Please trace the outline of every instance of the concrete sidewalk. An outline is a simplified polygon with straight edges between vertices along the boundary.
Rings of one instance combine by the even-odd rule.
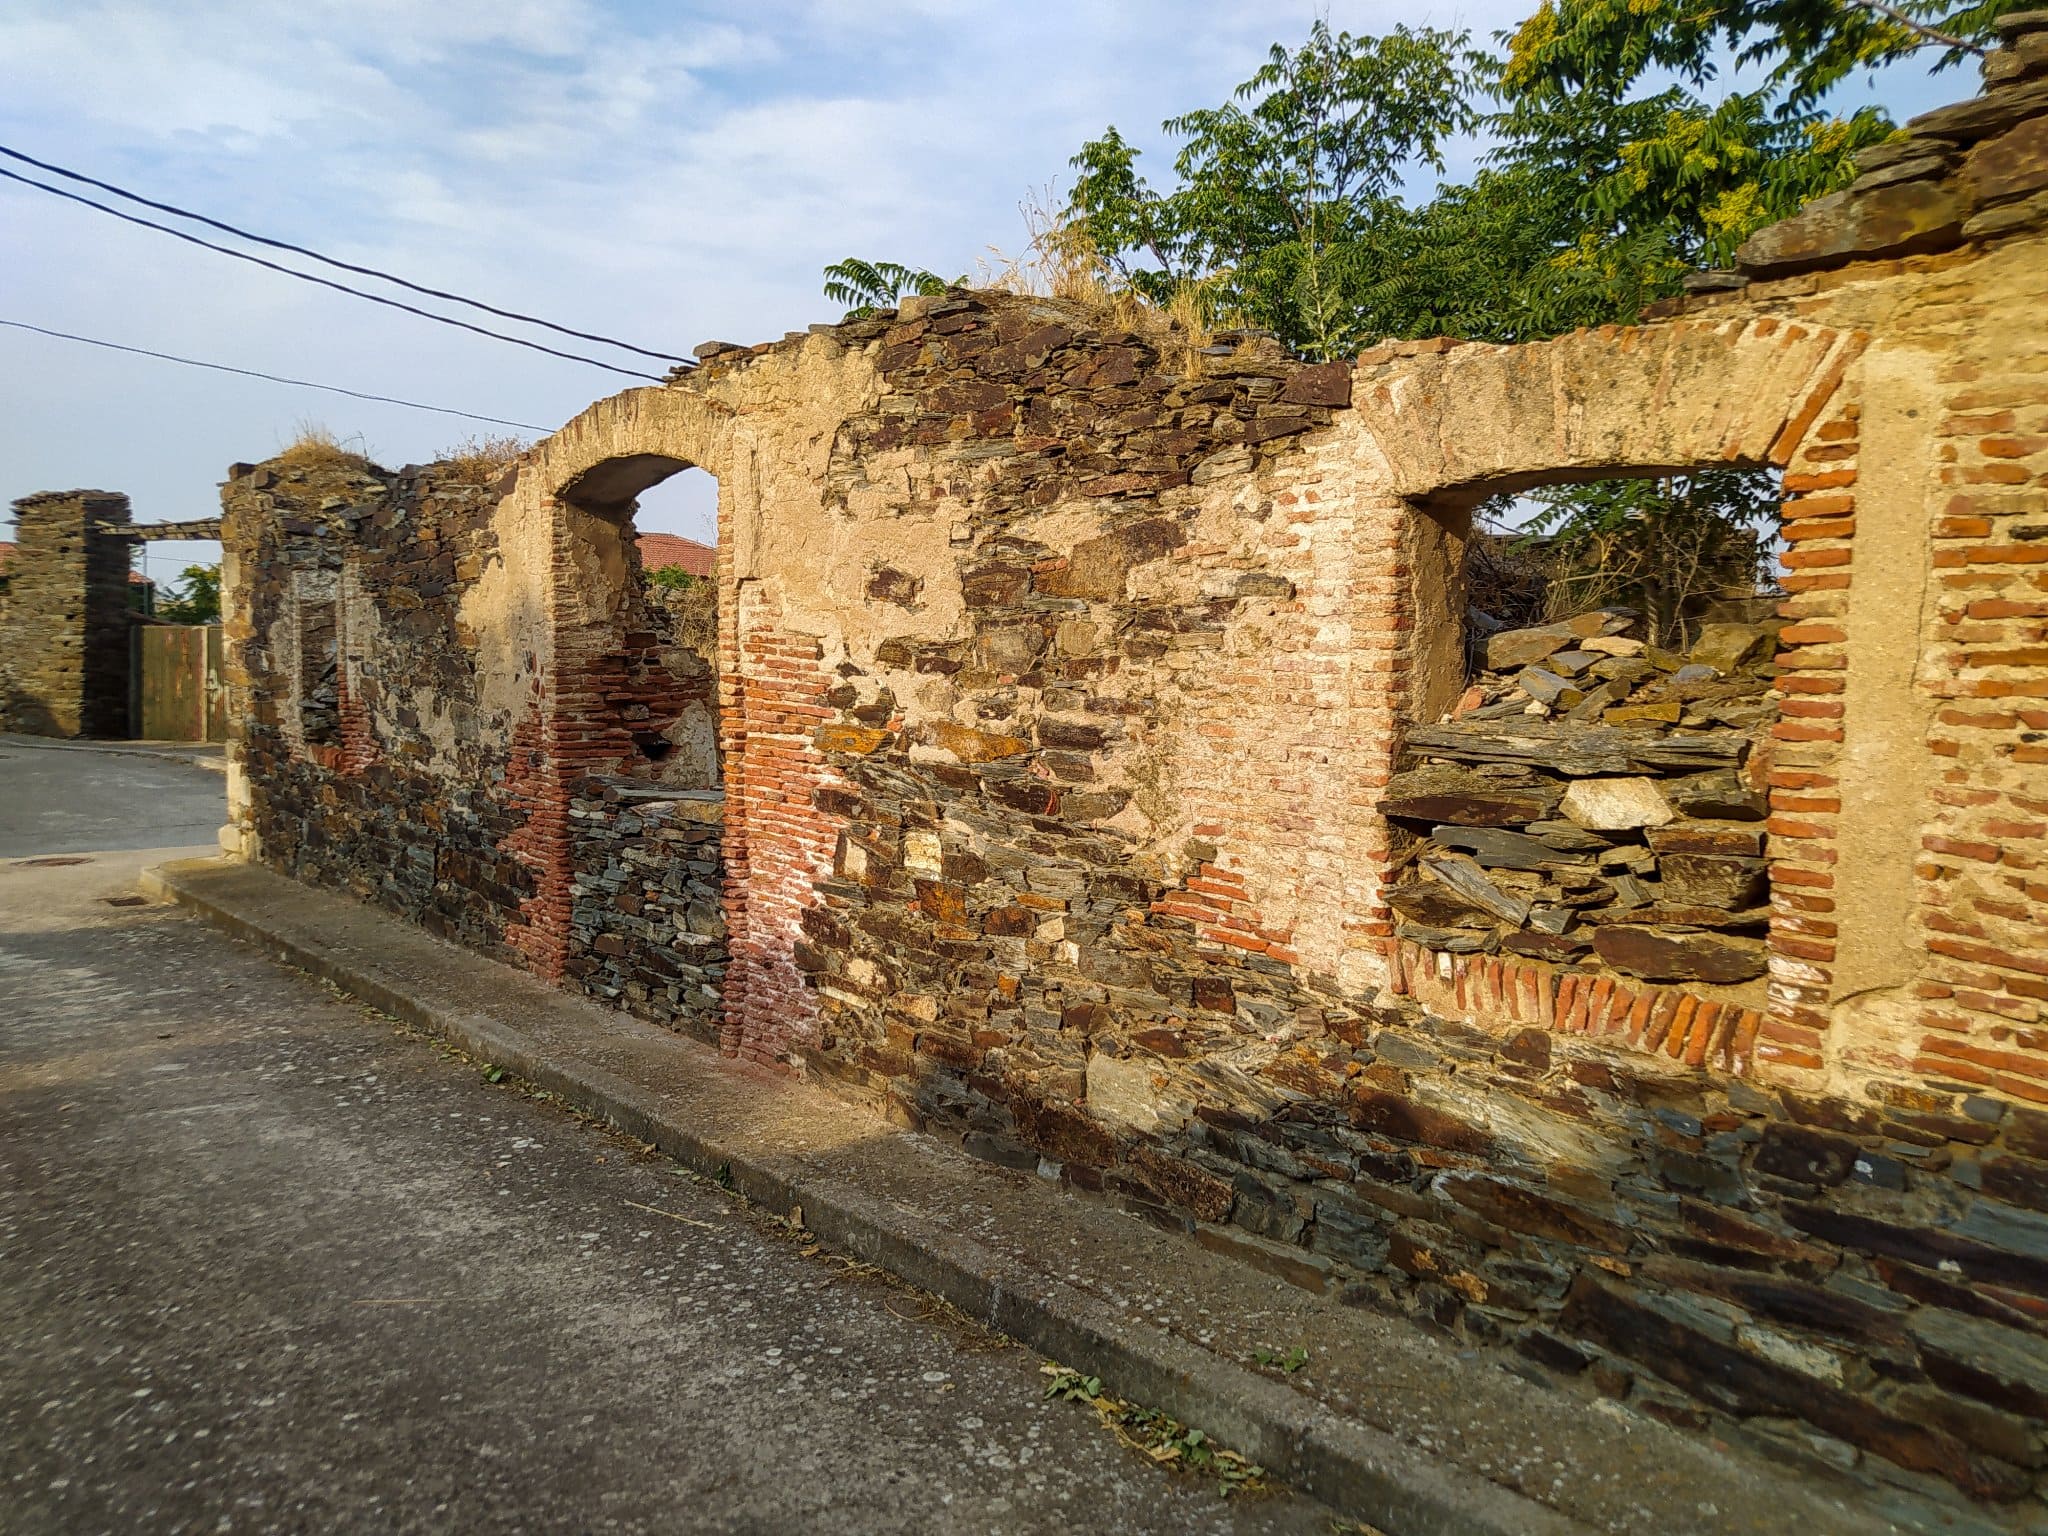
[[[660,1028],[564,995],[527,976],[441,942],[386,914],[247,865],[198,859],[162,866],[144,878],[152,895],[178,901],[385,1012],[435,1032],[782,1213],[800,1206],[803,1220],[826,1244],[886,1268],[1033,1348],[1241,1448],[1294,1487],[1396,1536],[1441,1533],[1553,1536],[1590,1531],[1684,1535],[1999,1530],[1902,1491],[1880,1502],[1815,1467],[1797,1470],[1666,1428],[1608,1402],[1541,1385],[1502,1368],[1509,1357],[1462,1350],[1403,1321],[1345,1305],[1252,1268],[1232,1230],[1203,1231],[1207,1246],[1020,1172],[981,1163],[936,1138],[896,1131],[862,1109],[780,1075],[738,1065]],[[1309,1362],[1290,1375],[1257,1359],[1301,1347]]]

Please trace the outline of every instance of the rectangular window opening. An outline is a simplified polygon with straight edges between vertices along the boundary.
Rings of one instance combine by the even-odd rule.
[[[336,743],[340,734],[339,683],[339,628],[338,605],[334,600],[300,602],[298,618],[298,687],[300,720],[304,742],[312,746]]]

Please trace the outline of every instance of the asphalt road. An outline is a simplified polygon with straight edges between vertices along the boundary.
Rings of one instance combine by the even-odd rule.
[[[0,740],[0,858],[97,850],[127,850],[180,845],[214,845],[226,815],[224,774],[177,758],[143,756],[144,749],[102,750],[4,735]]]
[[[1329,1512],[1283,1494],[1220,1498],[1212,1482],[1152,1465],[1104,1430],[1085,1406],[1044,1400],[1040,1360],[811,1245],[780,1222],[345,999],[169,908],[118,904],[159,852],[98,853],[78,863],[0,863],[0,1532],[1230,1532],[1329,1532]],[[61,776],[62,817],[8,812],[9,854],[44,828],[55,853],[91,828],[140,837],[153,793],[176,833],[205,820],[161,764],[112,757]],[[0,751],[0,805],[43,806],[52,789],[39,756]]]

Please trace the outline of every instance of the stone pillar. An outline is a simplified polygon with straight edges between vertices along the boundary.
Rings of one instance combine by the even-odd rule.
[[[129,498],[113,491],[75,490],[36,494],[14,501],[17,546],[4,599],[0,599],[0,726],[35,735],[121,737],[128,731],[130,546],[125,536],[96,533],[95,529],[130,522]]]

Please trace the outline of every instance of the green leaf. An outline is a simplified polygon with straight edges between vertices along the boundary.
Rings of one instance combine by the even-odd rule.
[[[848,308],[847,318],[862,318],[882,308],[894,307],[905,293],[932,295],[944,292],[949,284],[935,273],[890,262],[850,257],[823,268],[825,297]]]

